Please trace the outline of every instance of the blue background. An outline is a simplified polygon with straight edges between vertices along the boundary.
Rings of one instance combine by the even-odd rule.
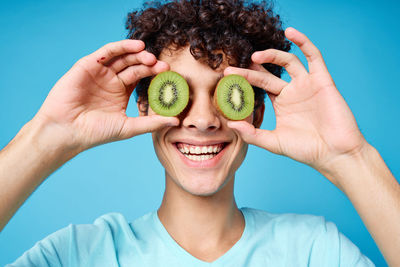
[[[400,149],[400,143],[398,138],[400,109],[398,104],[400,92],[397,80],[400,75],[398,64],[400,60],[398,50],[400,21],[398,17],[399,4],[394,1],[322,1],[310,1],[278,0],[274,9],[282,16],[285,26],[293,26],[307,34],[322,51],[330,71],[339,89],[351,108],[366,139],[379,150],[396,177],[400,177],[400,157],[396,154]],[[2,0],[0,14],[0,148],[4,147],[16,134],[22,126],[34,116],[55,82],[80,58],[109,42],[125,38],[127,32],[124,28],[125,18],[128,11],[140,6],[141,2],[124,0],[110,1],[101,0],[79,1],[6,1]],[[104,145],[85,151],[67,163],[40,186],[15,215],[0,235],[0,266],[13,261],[36,242],[51,233],[72,223],[89,223],[102,214],[114,211],[123,213],[129,221],[157,208],[161,202],[164,185],[163,170],[153,151],[150,134],[131,139]],[[256,147],[250,147],[247,158],[237,174],[236,193],[238,206],[248,206],[275,212],[309,213],[323,216],[336,223],[339,229],[347,236],[378,266],[387,265],[352,205],[343,193],[321,175],[311,168],[284,157],[275,155]],[[275,123],[272,108],[268,105],[263,128],[273,129]],[[132,100],[127,115],[136,116],[137,110]],[[304,61],[304,57],[295,48],[294,52]]]

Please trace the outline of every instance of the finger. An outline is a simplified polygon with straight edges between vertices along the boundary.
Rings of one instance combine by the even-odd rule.
[[[138,64],[142,64],[150,66],[155,64],[157,61],[156,57],[152,54],[144,50],[138,53],[132,53],[120,56],[111,61],[106,65],[108,66],[116,73],[118,73],[128,67],[134,65]]]
[[[265,69],[262,65],[253,63],[250,65],[250,69],[257,71],[266,72],[270,73],[269,72],[269,71]],[[269,98],[270,99],[272,104],[274,104],[275,99],[278,95],[272,93],[267,91],[268,92],[266,92]],[[284,81],[287,85],[288,83]],[[284,88],[286,86],[285,84]],[[281,80],[283,81],[282,78]]]
[[[285,30],[285,34],[287,38],[298,46],[301,50],[307,59],[310,73],[321,69],[326,69],[326,66],[320,51],[319,50],[304,34],[291,27],[290,27]]]
[[[125,122],[122,130],[120,136],[121,139],[125,139],[142,134],[156,131],[164,127],[171,127],[179,125],[179,119],[175,117],[166,117],[158,115],[148,115],[150,116],[128,117]]]
[[[152,66],[140,65],[133,65],[118,73],[118,76],[125,85],[126,86],[128,86],[134,83],[143,78],[154,75],[160,73],[169,69],[169,65],[166,63],[161,61],[157,61],[157,63]]]
[[[119,41],[110,43],[105,45],[90,55],[89,54],[89,58],[91,58],[99,63],[106,64],[115,57],[121,56],[121,55],[129,53],[136,53],[142,51],[145,47],[144,41],[139,40],[135,40],[127,39]]]
[[[265,69],[262,65],[258,64],[252,63],[249,68],[250,69],[257,71],[265,72],[269,72],[269,71]]]
[[[257,64],[272,63],[284,67],[292,79],[294,79],[298,77],[307,75],[307,71],[304,66],[298,58],[298,57],[291,53],[275,49],[266,49],[268,50],[254,52],[251,58],[253,62]]]
[[[253,70],[234,67],[227,67],[224,71],[225,75],[233,74],[237,74],[242,76],[248,80],[250,84],[262,88],[268,92],[278,95],[281,91],[288,83],[284,81],[267,71],[259,71]]]
[[[278,139],[274,131],[264,130],[255,128],[252,124],[244,121],[228,121],[227,126],[237,131],[246,143],[255,145],[276,154],[281,154],[279,143]]]

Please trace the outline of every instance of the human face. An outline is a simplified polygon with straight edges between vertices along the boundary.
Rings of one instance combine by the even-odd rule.
[[[171,70],[180,74],[187,80],[190,90],[190,98],[188,106],[178,117],[180,121],[180,125],[176,127],[167,127],[153,133],[153,142],[156,153],[166,172],[166,178],[173,182],[167,181],[167,185],[173,186],[188,192],[193,195],[204,196],[212,195],[217,192],[228,182],[233,182],[234,174],[244,159],[247,151],[247,145],[236,132],[227,127],[227,121],[216,108],[213,103],[213,94],[219,79],[223,77],[223,70],[227,65],[226,61],[216,70],[211,69],[208,65],[194,59],[190,53],[189,48],[185,48],[175,51],[164,50],[159,59],[169,64]],[[251,123],[253,119],[251,114],[246,120]],[[149,115],[155,114],[149,107]],[[188,150],[192,155],[188,155]]]

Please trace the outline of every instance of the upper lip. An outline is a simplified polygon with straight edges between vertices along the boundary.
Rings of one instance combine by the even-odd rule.
[[[198,146],[208,146],[215,145],[223,143],[228,143],[232,141],[220,140],[195,140],[185,139],[181,139],[173,142],[174,143],[181,143]]]

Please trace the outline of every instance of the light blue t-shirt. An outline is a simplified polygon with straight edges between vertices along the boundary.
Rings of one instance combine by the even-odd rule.
[[[120,213],[112,213],[101,216],[93,224],[71,225],[50,235],[43,240],[38,242],[13,263],[7,266],[103,266],[111,267],[122,266],[166,266],[170,267],[185,266],[272,266],[276,267],[283,266],[375,266],[353,243],[337,230],[335,224],[328,222],[322,217],[311,215],[287,214],[272,214],[264,211],[247,208],[241,209],[245,219],[245,228],[240,240],[227,252],[212,263],[205,262],[194,257],[177,244],[168,233],[160,221],[156,211],[148,214],[129,224]]]

